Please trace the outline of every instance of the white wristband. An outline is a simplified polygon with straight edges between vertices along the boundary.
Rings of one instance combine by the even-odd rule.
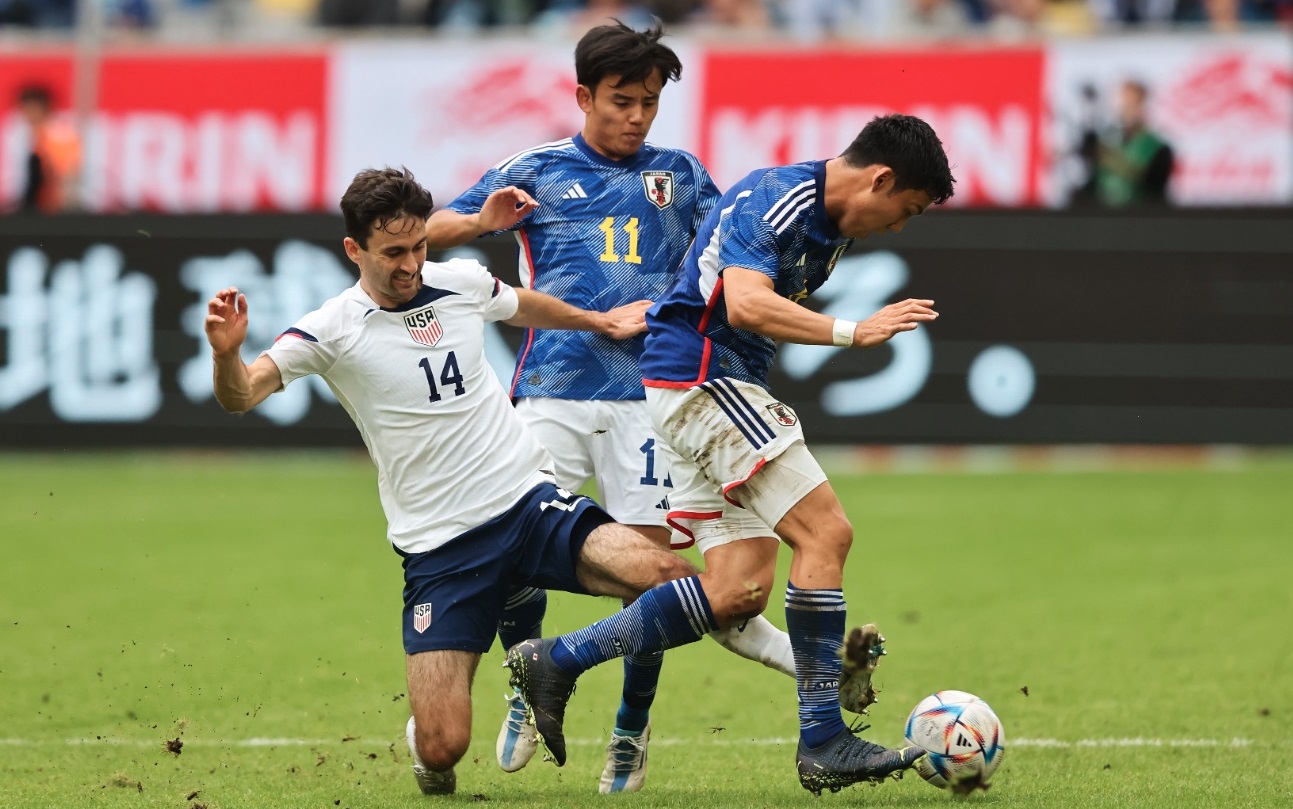
[[[851,347],[854,342],[854,335],[857,323],[841,319],[835,319],[833,324],[832,333],[832,339],[833,345],[841,347]]]

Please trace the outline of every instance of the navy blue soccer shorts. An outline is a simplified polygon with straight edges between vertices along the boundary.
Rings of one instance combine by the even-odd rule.
[[[613,520],[590,498],[570,494],[548,482],[534,487],[504,514],[429,551],[410,555],[395,549],[402,556],[405,575],[403,622],[403,637],[406,654],[444,649],[486,653],[492,644],[506,600],[515,585],[587,594],[576,578],[576,562],[585,539],[596,528]]]

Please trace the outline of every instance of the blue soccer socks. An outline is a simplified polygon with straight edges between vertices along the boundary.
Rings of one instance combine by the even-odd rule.
[[[553,661],[566,672],[576,676],[598,664],[620,656],[656,652],[697,641],[716,628],[716,622],[698,578],[694,576],[665,583],[646,592],[632,604],[614,615],[575,632],[560,637],[552,650]]]
[[[841,589],[800,589],[788,583],[786,599],[786,621],[795,660],[801,731],[801,737],[807,746],[816,747],[846,729],[839,704],[838,692],[842,669],[839,653],[842,647],[846,618],[846,606]]]

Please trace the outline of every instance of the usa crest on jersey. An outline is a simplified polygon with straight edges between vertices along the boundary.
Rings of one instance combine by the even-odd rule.
[[[657,208],[662,209],[672,204],[674,196],[674,173],[670,171],[646,171],[641,173],[647,199],[654,204]]]
[[[418,343],[431,347],[435,346],[443,335],[443,329],[436,316],[434,309],[430,306],[405,315],[404,321],[412,338]]]

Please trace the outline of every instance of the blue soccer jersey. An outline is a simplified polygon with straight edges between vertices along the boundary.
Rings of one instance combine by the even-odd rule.
[[[686,250],[718,199],[718,190],[700,162],[687,152],[645,144],[636,155],[616,162],[601,156],[578,135],[515,154],[487,171],[480,181],[447,207],[461,214],[477,213],[490,193],[512,184],[528,192],[540,205],[516,229],[522,283],[583,309],[603,311],[641,299],[658,300],[669,285]],[[511,388],[513,397],[547,397],[584,400],[626,400],[644,398],[639,361],[645,338],[618,341],[590,332],[530,329],[524,338]]]
[[[729,324],[721,274],[728,266],[762,272],[771,278],[776,293],[798,303],[825,283],[841,255],[853,244],[830,222],[824,208],[825,162],[817,161],[754,171],[725,193],[702,227],[669,291],[647,314],[648,334],[641,364],[645,384],[658,387],[689,387],[716,377],[728,377],[767,387],[767,378],[777,346],[774,340]]]

